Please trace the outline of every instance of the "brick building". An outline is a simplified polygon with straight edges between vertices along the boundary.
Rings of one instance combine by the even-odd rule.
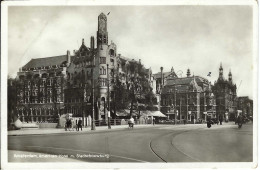
[[[249,97],[247,96],[240,96],[242,97],[238,97],[237,106],[237,110],[241,110],[243,115],[250,117],[250,116],[253,117],[253,100],[249,99]]]
[[[178,120],[184,119],[193,122],[201,121],[206,119],[206,114],[212,117],[216,117],[216,108],[215,97],[212,91],[210,82],[206,79],[202,77],[198,76],[190,76],[190,70],[188,69],[187,73],[187,77],[180,78],[176,77],[166,79],[166,82],[162,89],[161,96],[161,112],[169,116],[170,119],[175,119],[175,115]]]
[[[26,122],[57,121],[58,116],[65,113],[73,113],[73,116],[82,116],[83,118],[92,115],[92,100],[93,102],[92,84],[94,87],[94,97],[95,119],[102,119],[106,117],[106,106],[108,98],[108,77],[109,79],[111,97],[113,94],[113,84],[116,76],[118,76],[121,82],[126,85],[127,79],[132,75],[128,70],[129,63],[139,63],[141,66],[141,61],[130,60],[130,59],[117,54],[117,47],[115,43],[108,41],[107,18],[105,14],[101,13],[98,17],[98,25],[96,47],[94,36],[90,37],[90,47],[86,46],[84,39],[82,39],[82,43],[79,49],[72,52],[67,51],[65,55],[33,59],[21,68],[17,74],[18,85],[17,88],[17,107],[16,112],[19,116],[22,122]],[[152,86],[152,74],[151,69],[147,69],[147,78]],[[112,96],[109,100],[113,100]]]
[[[237,110],[237,95],[236,88],[237,90],[236,84],[234,84],[232,79],[232,75],[231,71],[229,71],[228,78],[228,80],[225,79],[223,75],[223,68],[221,63],[220,65],[219,72],[219,76],[217,81],[214,84],[213,89],[212,87],[213,92],[216,97],[216,103],[217,107],[216,109],[218,118],[221,117],[224,119],[229,120],[234,120]]]

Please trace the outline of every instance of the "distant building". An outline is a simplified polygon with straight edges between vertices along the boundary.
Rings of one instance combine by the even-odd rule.
[[[176,78],[178,77],[175,72],[173,68],[174,67],[172,67],[170,72],[163,72],[163,67],[160,67],[161,71],[152,75],[153,84],[152,85],[153,89],[153,93],[155,94],[157,101],[158,105],[157,106],[159,111],[161,108],[161,96],[162,88],[163,88],[165,84],[167,79],[170,78]]]
[[[214,94],[216,98],[216,102],[217,108],[216,107],[218,119],[220,117],[222,117],[224,119],[233,120],[236,118],[235,117],[237,109],[237,95],[236,88],[237,90],[236,84],[234,84],[232,79],[232,75],[231,71],[229,71],[228,78],[228,80],[225,79],[223,75],[223,69],[222,64],[220,64],[218,80],[214,83],[214,85],[212,89]]]
[[[212,91],[210,82],[206,79],[202,77],[198,76],[190,76],[190,70],[188,69],[187,73],[187,77],[179,78],[176,76],[166,79],[166,82],[162,89],[161,96],[161,106],[160,111],[169,116],[170,119],[175,119],[175,115],[178,120],[184,119],[189,121],[194,122],[205,120],[207,115],[211,117],[216,117],[216,108],[215,97]]]
[[[238,97],[237,106],[237,110],[241,110],[243,115],[249,116],[253,116],[253,100],[249,99],[249,97],[247,96],[241,96],[243,97]]]
[[[113,84],[117,75],[124,86],[126,85],[127,79],[131,76],[128,70],[129,63],[133,62],[141,64],[141,61],[130,60],[130,59],[117,54],[117,47],[115,43],[108,43],[107,18],[105,14],[101,13],[98,17],[97,45],[95,48],[95,41],[93,35],[90,39],[90,47],[86,46],[84,39],[82,39],[82,43],[79,49],[74,51],[71,55],[70,50],[64,55],[50,57],[33,59],[20,69],[17,75],[18,84],[17,89],[17,108],[16,112],[19,116],[21,121],[26,122],[30,121],[35,122],[48,122],[57,121],[58,116],[65,113],[71,113],[75,116],[82,116],[83,118],[92,115],[92,103],[93,99],[92,86],[92,81],[94,84],[94,93],[95,119],[98,120],[106,117],[106,109],[108,97],[108,74],[110,79],[109,84]],[[151,69],[146,69],[146,77],[149,81],[151,87],[153,83]],[[109,100],[113,100],[113,87],[110,85],[111,99]]]

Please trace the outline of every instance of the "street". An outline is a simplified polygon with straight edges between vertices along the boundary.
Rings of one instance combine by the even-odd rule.
[[[237,125],[230,123],[221,125],[213,125],[210,129],[206,127],[206,124],[190,125],[158,125],[146,127],[130,129],[125,128],[119,129],[114,129],[103,131],[92,131],[80,133],[62,134],[35,135],[13,136],[8,136],[8,145],[9,155],[8,157],[10,162],[42,162],[44,158],[39,159],[14,157],[14,153],[21,151],[25,151],[29,153],[38,153],[38,158],[40,153],[47,155],[55,155],[64,158],[64,161],[68,161],[66,158],[73,158],[69,161],[101,162],[253,162],[253,128],[252,123],[243,125],[242,129],[238,129]]]

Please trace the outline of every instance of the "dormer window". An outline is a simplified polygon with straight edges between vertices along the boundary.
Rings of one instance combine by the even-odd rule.
[[[113,49],[110,49],[109,51],[109,55],[114,56],[115,56],[115,53]]]

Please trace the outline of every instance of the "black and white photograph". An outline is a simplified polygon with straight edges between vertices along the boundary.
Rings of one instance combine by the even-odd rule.
[[[4,2],[2,7],[1,44],[1,165],[3,169],[32,169],[121,168],[236,168],[255,169],[258,165],[257,123],[258,85],[258,4],[254,0],[217,2],[210,1],[164,1],[160,2],[150,1],[134,2],[104,1],[66,2],[56,3]]]

